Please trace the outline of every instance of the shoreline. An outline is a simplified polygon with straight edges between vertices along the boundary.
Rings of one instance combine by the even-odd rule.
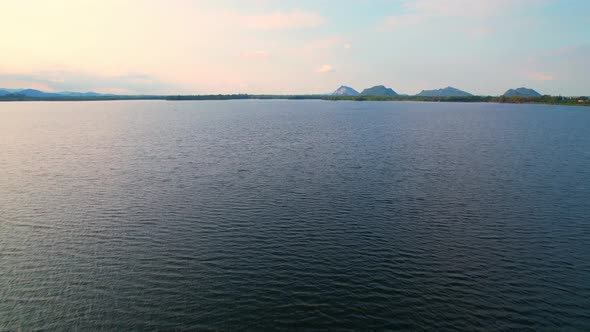
[[[90,97],[60,97],[42,98],[19,96],[0,96],[0,102],[20,102],[43,101],[47,102],[58,101],[125,101],[142,100],[181,101],[211,101],[234,100],[313,100],[336,101],[356,101],[360,102],[367,101],[390,102],[429,102],[484,103],[511,104],[529,104],[571,106],[590,106],[590,98],[586,97],[569,97],[553,96],[531,97],[505,97],[481,96],[459,97],[427,97],[405,96],[388,97],[372,96],[337,96],[315,95],[247,95],[168,95],[146,96],[116,96]]]

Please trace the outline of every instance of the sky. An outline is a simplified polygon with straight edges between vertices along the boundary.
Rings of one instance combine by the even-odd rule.
[[[32,88],[47,91],[89,91],[125,94],[222,94],[232,93],[308,94],[332,92],[342,84],[359,90],[376,85],[385,85],[400,93],[415,94],[422,90],[452,86],[479,95],[501,95],[509,88],[530,87],[544,94],[573,96],[590,94],[590,0],[234,0],[21,0],[2,2],[0,14],[0,88]]]

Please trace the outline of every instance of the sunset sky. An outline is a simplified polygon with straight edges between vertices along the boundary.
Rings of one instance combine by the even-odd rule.
[[[401,93],[413,94],[425,89],[453,86],[476,94],[499,95],[509,88],[527,86],[546,94],[563,95],[590,95],[590,1],[580,0],[295,0],[96,0],[4,1],[0,13],[1,44],[0,53],[0,88],[33,88],[49,91],[84,91],[157,94],[258,93],[295,94],[331,92],[343,83],[359,90],[373,85],[384,84]]]

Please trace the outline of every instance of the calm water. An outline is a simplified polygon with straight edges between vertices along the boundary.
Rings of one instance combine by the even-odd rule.
[[[590,108],[493,104],[283,101],[172,102],[135,102],[0,103],[0,330],[376,330],[425,329],[448,330],[590,330]]]

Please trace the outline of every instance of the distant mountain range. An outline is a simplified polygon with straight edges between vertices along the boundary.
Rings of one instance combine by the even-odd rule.
[[[538,97],[542,96],[541,94],[536,91],[535,90],[522,87],[522,88],[513,89],[509,89],[503,96],[508,97],[516,96],[527,97]]]
[[[388,88],[383,85],[379,85],[363,90],[360,94],[353,88],[346,86],[342,86],[332,93],[332,96],[374,96],[385,97],[408,96],[406,95],[400,95],[392,89]],[[423,97],[462,97],[473,96],[472,94],[452,87],[446,87],[446,88],[435,90],[425,90],[414,96]]]
[[[8,89],[0,88],[0,96],[15,95],[23,96],[33,98],[58,98],[71,97],[75,98],[112,97],[117,95],[109,94],[102,94],[94,92],[72,92],[68,91],[62,92],[46,92],[34,89]],[[360,93],[356,90],[348,86],[343,85],[333,92],[331,96],[366,96],[389,97],[403,97],[409,95],[399,94],[394,90],[383,85],[379,85],[365,89]],[[442,89],[430,90],[424,90],[414,96],[418,97],[468,97],[473,96],[472,94],[453,87],[447,87]],[[503,96],[508,97],[516,96],[529,97],[539,97],[543,95],[534,90],[522,87],[523,88],[512,89],[508,90]]]
[[[58,97],[88,97],[107,96],[111,96],[106,94],[101,94],[93,92],[68,92],[70,91],[62,92],[57,92],[51,93],[33,89],[0,89],[0,96],[13,95],[19,95],[29,97],[43,98]]]
[[[365,89],[360,93],[356,90],[347,86],[342,86],[336,90],[330,95],[334,96],[372,96],[385,97],[410,96],[403,94],[399,94],[392,89],[383,85],[380,85]],[[470,93],[450,86],[445,88],[432,90],[424,90],[413,96],[420,97],[470,97],[474,95]],[[516,96],[531,97],[538,97],[543,96],[535,90],[522,87],[524,88],[510,89],[503,95],[506,97]]]

